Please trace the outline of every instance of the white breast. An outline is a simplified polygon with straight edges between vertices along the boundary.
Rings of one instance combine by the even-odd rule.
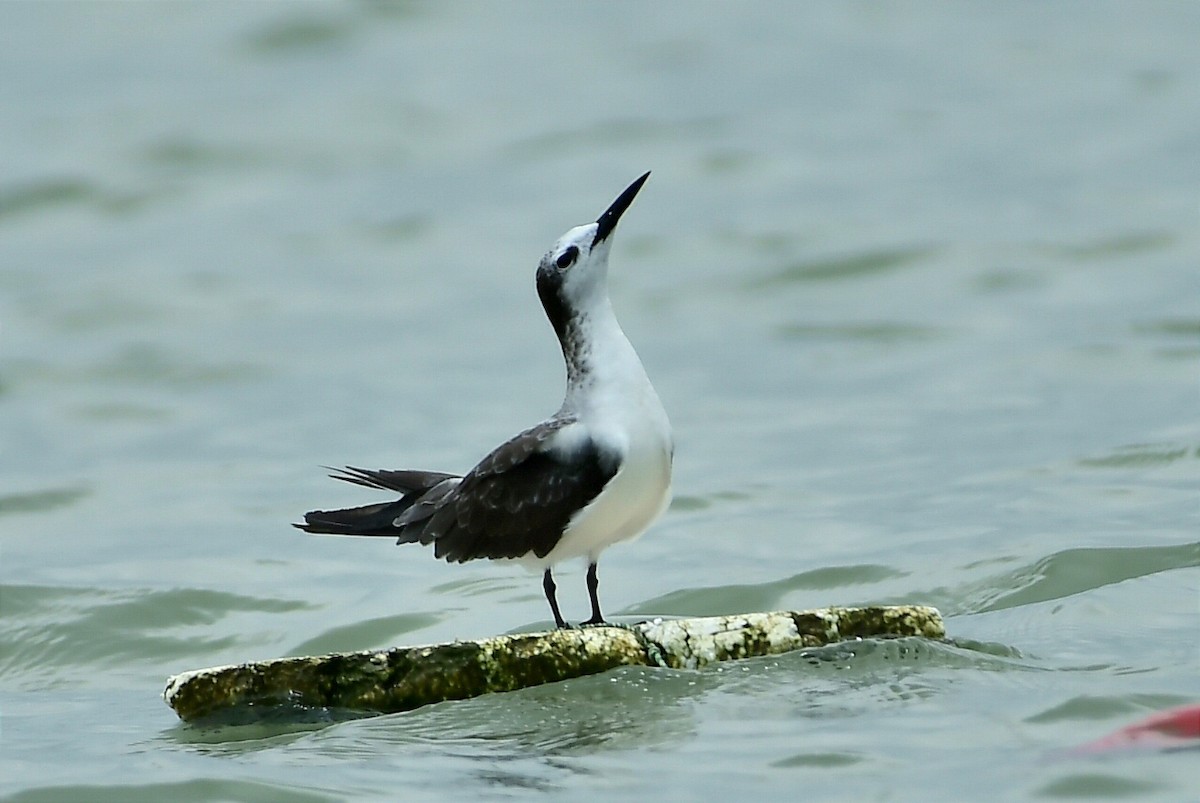
[[[594,563],[603,549],[617,542],[637,538],[663,513],[670,502],[673,448],[669,424],[657,396],[647,382],[643,393],[622,396],[624,412],[610,407],[593,411],[579,425],[597,442],[624,455],[621,467],[597,497],[572,518],[561,540],[546,557],[536,563],[540,567],[582,556]]]
[[[574,355],[576,370],[570,376],[562,410],[577,419],[569,434],[564,429],[562,447],[572,438],[588,438],[608,453],[622,456],[620,468],[603,490],[571,519],[557,546],[542,559],[521,559],[527,566],[543,568],[568,559],[584,557],[595,563],[601,551],[616,542],[636,538],[664,512],[670,500],[673,447],[670,424],[661,403],[637,355],[616,320],[606,294],[601,292],[591,298],[591,307],[576,321],[581,345]]]

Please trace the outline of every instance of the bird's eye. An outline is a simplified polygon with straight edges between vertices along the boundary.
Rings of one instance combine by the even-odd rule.
[[[565,270],[573,264],[578,256],[580,250],[575,246],[570,246],[557,258],[556,263],[559,270]]]

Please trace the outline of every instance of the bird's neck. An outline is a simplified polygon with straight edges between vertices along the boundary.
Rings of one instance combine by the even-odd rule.
[[[613,394],[628,395],[649,387],[649,381],[638,355],[619,325],[606,294],[599,296],[585,308],[575,310],[567,319],[560,340],[567,372],[567,386],[563,409],[582,412],[598,397]]]

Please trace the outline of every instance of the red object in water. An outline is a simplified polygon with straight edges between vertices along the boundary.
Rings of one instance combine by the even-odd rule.
[[[1141,721],[1118,730],[1098,740],[1081,745],[1073,751],[1077,754],[1091,754],[1133,748],[1165,749],[1198,746],[1189,744],[1187,740],[1200,740],[1200,704],[1192,704],[1155,714]]]

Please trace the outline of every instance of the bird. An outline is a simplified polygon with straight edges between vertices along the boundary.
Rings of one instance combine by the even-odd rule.
[[[560,345],[566,370],[566,390],[557,413],[511,438],[487,454],[465,475],[418,470],[331,469],[330,477],[369,488],[401,494],[398,500],[345,509],[310,511],[294,526],[313,534],[396,537],[396,544],[432,544],[435,557],[457,563],[480,559],[515,561],[543,574],[543,589],[558,629],[571,627],[560,612],[552,570],[563,561],[585,558],[591,616],[580,625],[607,625],[599,603],[597,565],[601,552],[612,544],[637,538],[664,513],[671,499],[674,445],[670,421],[638,355],[617,321],[607,289],[608,261],[614,230],[649,176],[647,171],[627,187],[596,221],[569,229],[541,259],[536,270],[536,291]]]

